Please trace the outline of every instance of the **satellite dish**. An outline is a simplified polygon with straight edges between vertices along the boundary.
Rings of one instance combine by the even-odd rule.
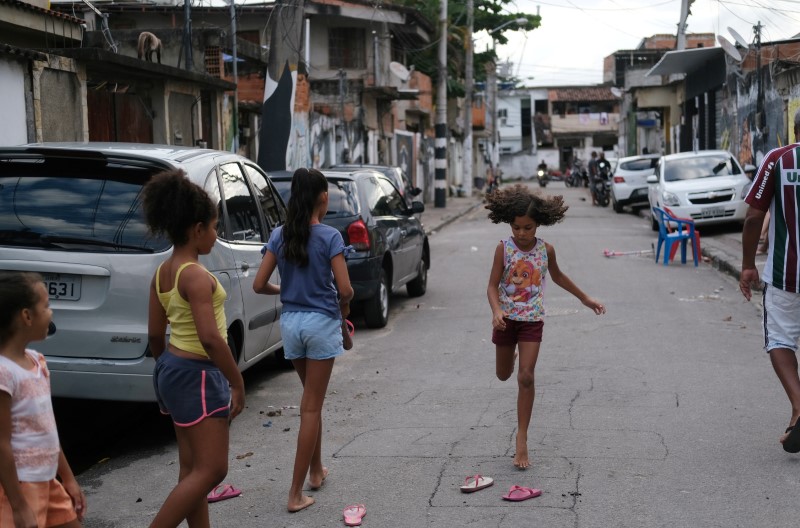
[[[623,91],[617,87],[614,86],[610,87],[611,94],[618,98],[621,98],[623,94]]]
[[[398,62],[392,61],[389,65],[390,71],[403,82],[407,82],[410,77],[410,72],[405,66]]]
[[[727,54],[737,62],[742,62],[742,56],[733,44],[724,37],[718,34],[717,39],[720,45],[725,52]]]
[[[736,43],[745,48],[749,48],[749,43],[734,29],[731,27],[727,27],[728,31],[734,39]]]

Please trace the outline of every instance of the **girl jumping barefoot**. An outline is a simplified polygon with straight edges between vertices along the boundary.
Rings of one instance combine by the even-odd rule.
[[[487,290],[488,301],[492,310],[493,342],[496,346],[496,376],[504,382],[513,373],[517,347],[519,359],[517,411],[518,425],[514,465],[521,469],[529,468],[527,433],[532,413],[534,398],[534,372],[542,338],[545,312],[543,298],[547,273],[553,282],[575,296],[586,306],[599,315],[605,313],[605,308],[599,301],[589,297],[559,269],[554,248],[536,236],[538,227],[552,225],[562,220],[567,209],[561,196],[543,197],[533,193],[525,185],[515,185],[489,194],[486,199],[489,219],[496,223],[509,223],[513,235],[497,244]]]

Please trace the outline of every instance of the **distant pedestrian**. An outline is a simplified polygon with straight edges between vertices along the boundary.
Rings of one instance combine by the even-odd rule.
[[[543,295],[548,271],[553,282],[573,295],[598,315],[606,312],[605,306],[585,293],[559,268],[554,247],[537,236],[538,227],[556,224],[563,219],[567,209],[562,196],[543,197],[533,193],[527,187],[518,184],[488,195],[486,209],[490,210],[489,219],[496,223],[509,223],[513,236],[500,242],[496,247],[487,290],[487,294],[492,313],[493,336],[492,341],[496,346],[496,375],[501,380],[506,381],[514,371],[517,347],[519,360],[517,412],[518,424],[514,465],[525,469],[530,465],[527,442],[527,434],[534,402],[534,372],[542,339],[545,312]]]
[[[60,446],[51,400],[49,372],[44,356],[28,348],[29,343],[44,340],[47,335],[52,316],[47,292],[41,276],[35,273],[0,271],[0,527],[43,528],[48,527],[79,528],[86,512],[86,499],[76,480]]]
[[[779,440],[790,454],[800,452],[800,379],[796,354],[800,337],[800,245],[797,232],[800,225],[800,201],[797,160],[800,155],[800,142],[771,150],[763,160],[745,200],[749,205],[744,225],[742,238],[743,254],[739,288],[748,301],[752,297],[751,288],[763,284],[763,317],[764,345],[776,373],[788,397],[791,407],[789,425]],[[761,278],[755,264],[755,257],[764,219],[769,211],[769,225],[767,257]],[[800,109],[794,115],[794,137],[800,137]]]
[[[590,160],[588,164],[589,191],[591,196],[592,201],[592,205],[597,205],[597,199],[595,185],[599,173],[598,168],[597,152],[592,151]]]
[[[172,253],[157,269],[150,285],[148,336],[150,349],[156,361],[153,377],[156,396],[162,412],[171,415],[178,443],[179,479],[150,526],[155,527],[176,527],[185,519],[190,526],[208,527],[209,523],[207,496],[225,477],[228,471],[229,423],[243,410],[245,401],[243,379],[227,342],[227,326],[224,307],[227,294],[219,280],[198,262],[199,256],[209,254],[215,244],[219,219],[216,206],[204,190],[187,179],[182,171],[170,170],[156,175],[143,188],[143,209],[148,227],[153,234],[166,234],[173,244]],[[169,344],[165,338],[168,323],[170,327]]]
[[[322,464],[322,408],[335,358],[343,353],[343,336],[346,332],[346,321],[353,292],[344,255],[345,249],[343,238],[337,229],[321,223],[328,209],[328,181],[318,170],[301,168],[293,173],[286,224],[275,229],[270,237],[262,262],[253,283],[256,293],[279,294],[283,306],[280,322],[285,358],[291,360],[303,386],[300,408],[300,424],[292,479],[287,505],[289,512],[297,512],[313,504],[314,498],[302,494],[305,477],[309,475],[309,487],[314,491],[322,486],[328,471]],[[273,284],[268,281],[277,266],[280,273],[281,286]]]

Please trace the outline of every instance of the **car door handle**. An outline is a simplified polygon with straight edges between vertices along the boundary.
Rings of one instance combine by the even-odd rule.
[[[249,270],[250,266],[250,265],[248,262],[244,261],[240,263],[240,268],[242,271],[246,271]]]
[[[407,234],[408,233],[407,230],[404,229],[400,231],[401,236],[405,237]]]

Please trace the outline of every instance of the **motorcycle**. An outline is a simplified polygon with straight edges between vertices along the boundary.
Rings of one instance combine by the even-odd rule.
[[[594,189],[596,198],[598,205],[604,207],[608,206],[610,199],[610,184],[609,171],[607,167],[600,167],[598,170],[598,175],[594,184]]]
[[[576,159],[573,164],[572,169],[565,179],[565,185],[568,187],[580,187],[581,185],[588,186],[588,174],[580,161]]]
[[[537,179],[540,186],[541,187],[546,187],[548,179],[548,174],[546,170],[547,169],[539,168],[537,171]]]

